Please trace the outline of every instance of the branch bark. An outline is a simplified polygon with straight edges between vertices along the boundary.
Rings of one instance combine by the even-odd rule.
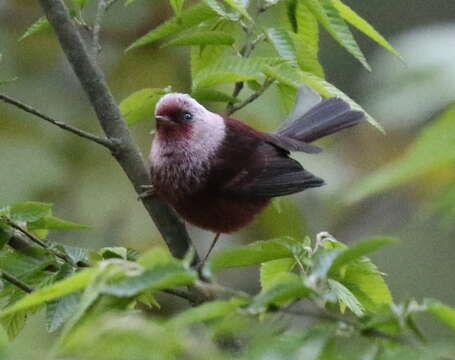
[[[94,60],[90,55],[79,33],[70,16],[67,8],[62,0],[38,0],[55,32],[62,48],[75,73],[87,95],[94,109],[98,119],[107,137],[116,144],[115,149],[111,152],[130,180],[139,195],[142,191],[141,186],[150,184],[150,175],[139,151],[133,140],[108,87],[104,79],[104,75]],[[183,223],[176,215],[172,208],[167,204],[155,198],[143,198],[142,202],[158,228],[173,255],[179,258],[183,258],[191,245],[191,241]]]

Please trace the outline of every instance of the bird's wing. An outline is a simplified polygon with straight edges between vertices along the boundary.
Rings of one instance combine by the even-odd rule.
[[[247,166],[242,169],[224,185],[223,190],[233,194],[257,197],[269,197],[282,196],[302,191],[308,188],[323,186],[324,182],[322,179],[315,176],[306,170],[295,160],[289,157],[287,152],[275,146],[268,142],[262,142],[255,151],[255,156],[256,160],[253,166]]]

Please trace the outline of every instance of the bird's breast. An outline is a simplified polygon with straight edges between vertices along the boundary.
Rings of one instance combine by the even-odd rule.
[[[153,142],[150,158],[152,166],[152,180],[157,193],[167,201],[173,202],[200,189],[201,186],[206,182],[210,167],[210,161],[203,149],[184,142],[171,144],[163,142],[158,139]]]

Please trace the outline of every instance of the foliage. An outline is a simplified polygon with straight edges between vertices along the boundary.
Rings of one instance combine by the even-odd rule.
[[[166,249],[156,248],[140,255],[125,248],[105,248],[95,252],[84,249],[76,259],[74,249],[58,247],[72,261],[66,260],[51,250],[56,246],[47,240],[50,249],[34,247],[20,256],[7,245],[0,253],[2,271],[15,275],[17,280],[35,288],[30,295],[6,280],[1,294],[5,304],[0,312],[0,318],[7,334],[13,339],[21,329],[30,315],[45,308],[49,332],[64,328],[52,353],[56,358],[67,357],[82,359],[171,359],[191,356],[203,359],[264,359],[272,356],[289,359],[317,350],[320,359],[331,358],[342,349],[342,358],[359,358],[373,352],[383,359],[394,359],[396,352],[410,357],[417,349],[410,345],[413,338],[421,339],[414,320],[418,313],[426,312],[455,329],[455,309],[429,298],[419,303],[395,304],[381,273],[365,255],[394,240],[382,237],[369,239],[349,247],[323,232],[313,242],[309,239],[278,238],[229,249],[213,257],[203,270],[205,280],[201,281],[186,260],[175,260]],[[216,276],[212,275],[233,267],[241,267],[258,264],[261,268],[261,290],[256,294],[249,294],[218,284]],[[21,230],[35,232],[29,225],[46,217],[51,208],[49,204],[28,202],[4,207],[2,228],[12,230],[13,219],[21,222]],[[169,291],[199,305],[166,318],[148,315],[159,306],[154,297],[161,291]],[[312,320],[311,325],[283,328],[283,318],[298,317]],[[191,287],[199,289],[208,294],[216,295],[219,299],[201,303],[192,298]],[[334,345],[353,338],[358,339],[360,347],[346,348]],[[421,343],[417,348],[434,355],[432,345]],[[455,350],[446,344],[444,355]],[[4,343],[3,347],[8,354],[8,347]]]
[[[393,242],[392,238],[376,237],[348,246],[326,233],[319,233],[316,239],[282,236],[228,249],[218,253],[201,269],[195,269],[188,259],[179,260],[172,257],[167,249],[157,248],[142,253],[122,247],[108,247],[96,250],[63,246],[49,239],[50,230],[81,230],[88,227],[53,216],[52,204],[30,201],[0,207],[0,359],[13,358],[11,341],[21,332],[32,315],[45,310],[47,331],[58,332],[47,357],[57,359],[297,359],[419,359],[454,358],[455,348],[451,339],[428,340],[417,324],[421,313],[432,316],[451,331],[455,329],[455,309],[435,299],[411,300],[404,303],[395,303],[383,274],[366,255]],[[265,0],[254,4],[248,0],[202,0],[188,6],[183,0],[170,0],[169,4],[175,15],[133,42],[125,51],[130,51],[160,41],[162,46],[189,46],[191,55],[192,95],[198,100],[226,103],[228,111],[249,104],[239,95],[244,88],[259,97],[273,82],[285,110],[289,110],[302,83],[307,83],[324,97],[339,96],[356,109],[363,110],[357,103],[325,79],[325,72],[318,58],[321,26],[341,46],[370,71],[370,67],[349,26],[353,26],[396,56],[397,52],[370,24],[340,0]],[[453,154],[442,147],[453,138],[452,108],[435,123],[427,128],[403,158],[370,178],[348,196],[354,200],[426,174],[436,168],[453,162]],[[147,88],[134,91],[122,101],[119,107],[126,122],[131,125],[149,117],[157,101],[169,88]],[[254,266],[259,268],[260,291],[248,293],[221,284],[221,276],[227,269]],[[86,30],[92,30],[85,20],[91,0],[73,0],[69,2],[74,22]],[[192,306],[171,314],[159,311],[163,303],[158,297],[164,293],[181,298]],[[21,41],[50,28],[47,18],[41,17],[20,36]],[[261,16],[265,11],[285,12],[284,21],[268,26],[263,25]],[[383,128],[368,114],[367,120],[378,128]],[[227,84],[235,86],[232,94],[226,93]],[[105,5],[112,6],[116,0],[106,0]],[[127,0],[124,5],[131,5],[135,0]],[[434,141],[442,135],[446,141]]]

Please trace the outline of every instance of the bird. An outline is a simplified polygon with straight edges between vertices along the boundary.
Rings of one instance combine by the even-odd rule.
[[[320,187],[325,184],[324,180],[308,171],[296,160],[291,157],[292,152],[319,153],[322,149],[311,142],[355,125],[365,119],[364,112],[352,109],[346,101],[338,97],[323,98],[308,86],[302,85],[297,94],[294,108],[284,123],[277,131],[269,133],[260,131],[237,119],[211,112],[189,95],[182,93],[168,93],[159,100],[155,108],[156,129],[154,133],[149,159],[151,164],[152,194],[169,203],[186,222],[216,234],[204,261],[215,245],[220,235],[233,233],[248,225],[270,202],[272,198],[297,193],[310,188]]]

